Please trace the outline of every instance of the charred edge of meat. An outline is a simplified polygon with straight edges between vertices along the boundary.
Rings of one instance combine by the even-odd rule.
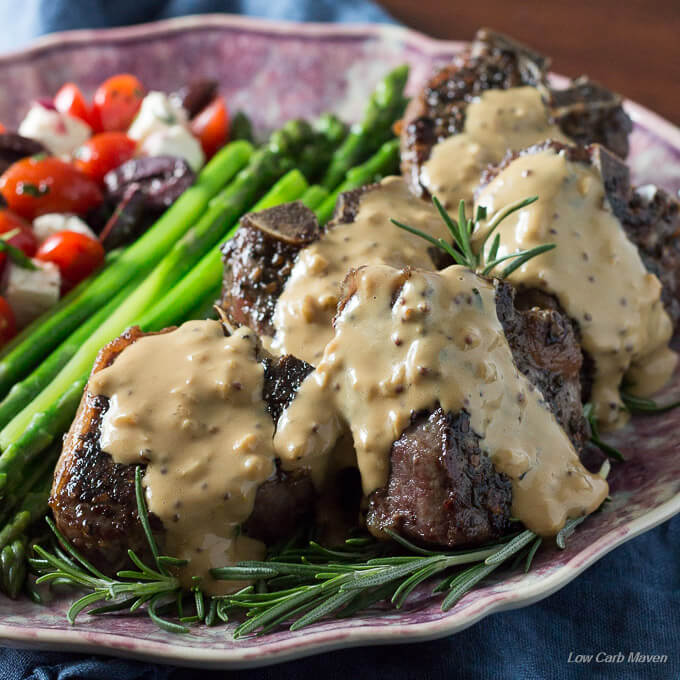
[[[553,118],[563,132],[580,144],[600,143],[624,159],[629,149],[628,136],[632,129],[632,122],[622,107],[621,98],[601,85],[584,77],[574,80],[565,90],[550,90],[547,81],[548,59],[509,37],[480,28],[471,47],[432,77],[420,95],[412,100],[401,124],[401,146],[402,170],[416,195],[428,198],[428,191],[420,184],[420,168],[429,158],[433,146],[448,137],[463,131],[466,107],[471,100],[489,89],[507,89],[524,85],[538,87],[548,98],[547,106]]]
[[[621,97],[599,84],[584,77],[573,81],[567,89],[552,91],[550,104],[552,116],[563,132],[577,143],[584,145],[595,143],[601,144],[623,159],[628,155],[629,148],[628,137],[633,127],[631,120],[622,107]]]
[[[127,551],[132,548],[144,561],[150,558],[149,548],[138,517],[135,490],[135,466],[115,463],[109,454],[101,451],[99,440],[102,419],[110,404],[106,397],[93,395],[86,391],[74,423],[65,441],[63,454],[59,461],[49,502],[57,527],[68,540],[96,566],[106,573],[113,573],[130,564]],[[109,367],[126,347],[145,335],[135,326],[100,350],[93,372]],[[157,517],[151,513],[150,519],[153,530],[160,535],[162,527]]]
[[[135,490],[135,465],[117,464],[100,446],[101,423],[109,405],[108,398],[86,392],[73,425],[64,445],[64,450],[58,464],[50,501],[57,526],[67,539],[103,572],[112,574],[130,564],[127,551],[132,548],[144,561],[152,558],[138,517]],[[276,473],[257,490],[252,520],[247,523],[254,536],[269,541],[285,538],[313,515],[316,496],[311,480],[306,472],[284,473],[277,464]],[[284,407],[290,402],[303,379],[312,370],[309,365],[290,356],[273,358],[259,346],[256,357],[263,362],[265,383],[263,397],[274,422]],[[95,363],[94,372],[111,365],[125,348],[147,334],[134,327],[102,349]],[[163,544],[163,528],[159,519],[150,512],[150,521],[159,544]],[[269,523],[266,529],[260,528],[264,519]]]
[[[268,357],[264,359],[265,378],[263,396],[272,419],[276,423],[284,409],[290,404],[303,381],[314,368],[309,364],[290,355],[280,357],[272,358]]]
[[[333,224],[346,224],[351,223],[355,220],[359,210],[361,199],[363,195],[379,187],[379,183],[374,183],[341,193],[338,197],[332,219],[326,227],[326,229],[332,228]]]
[[[569,146],[553,141],[548,141],[517,152],[509,153],[498,166],[491,166],[484,171],[478,192],[489,183],[516,158],[537,153],[549,149],[565,153],[568,160],[596,166],[599,171],[604,184],[605,195],[614,215],[620,222],[627,236],[637,247],[643,262],[648,271],[656,275],[662,283],[662,303],[676,327],[680,321],[680,203],[662,189],[650,186],[631,188],[629,167],[618,157],[597,143],[586,147]],[[583,392],[589,392],[585,384]]]
[[[453,546],[481,544],[498,538],[509,530],[512,498],[512,483],[506,475],[496,472],[490,459],[480,448],[480,438],[471,428],[468,414],[464,411],[455,415],[438,408],[431,413],[417,416],[412,424],[391,447],[391,476],[386,486],[374,492],[370,497],[367,523],[371,531],[379,535],[389,528],[410,540],[426,545]]]
[[[320,229],[314,213],[298,201],[244,216],[234,237],[223,246],[222,251],[225,266],[222,297],[220,305],[234,325],[247,325],[262,335],[274,335],[272,319],[277,300],[291,271],[298,252],[319,237]]]
[[[419,181],[420,168],[428,159],[434,145],[452,135],[462,132],[465,120],[465,109],[471,100],[489,89],[506,89],[526,85],[548,87],[545,73],[549,63],[548,59],[506,36],[481,28],[470,48],[436,73],[429,81],[420,95],[412,100],[405,113],[401,139],[402,172],[409,180],[415,194],[426,197],[427,193]]]

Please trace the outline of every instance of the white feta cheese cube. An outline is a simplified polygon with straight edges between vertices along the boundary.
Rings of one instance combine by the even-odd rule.
[[[194,171],[199,170],[205,161],[205,157],[200,142],[184,127],[180,125],[174,125],[153,133],[147,137],[140,147],[140,154],[146,156],[156,156],[167,155],[183,158]]]
[[[33,260],[38,269],[33,270],[21,267],[8,259],[4,275],[3,286],[3,294],[14,312],[18,329],[23,328],[36,318],[56,304],[59,300],[61,280],[59,269],[54,264]]]
[[[151,91],[144,97],[139,111],[128,130],[127,135],[138,142],[143,142],[149,135],[175,125],[187,125],[188,118],[185,110],[164,93],[156,91]]]
[[[54,213],[49,213],[40,216],[34,219],[32,226],[39,243],[43,242],[52,235],[61,231],[72,231],[84,234],[96,240],[96,235],[84,221],[75,215]]]
[[[17,130],[20,135],[39,141],[54,155],[69,155],[90,138],[92,130],[85,122],[71,115],[59,112],[36,103],[31,108]]]

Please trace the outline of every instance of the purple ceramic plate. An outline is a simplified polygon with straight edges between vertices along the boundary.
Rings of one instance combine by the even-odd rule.
[[[199,75],[218,77],[232,110],[245,109],[260,130],[273,127],[288,118],[335,111],[348,120],[357,119],[373,86],[390,67],[407,61],[412,67],[410,90],[415,91],[436,64],[444,61],[461,48],[461,43],[436,41],[407,30],[390,26],[296,25],[216,15],[186,18],[131,28],[67,33],[46,37],[27,50],[0,58],[0,120],[9,126],[17,122],[32,98],[51,95],[66,81],[78,82],[89,94],[103,78],[121,71],[136,72],[147,87],[171,90]],[[107,653],[191,666],[235,668],[264,665],[342,647],[432,639],[457,632],[491,613],[530,604],[558,590],[611,549],[680,512],[680,413],[638,419],[616,436],[628,462],[615,466],[610,476],[613,501],[578,529],[564,551],[541,550],[531,574],[496,580],[467,595],[451,612],[441,613],[440,600],[423,591],[404,611],[380,610],[348,620],[331,620],[294,633],[283,631],[258,638],[232,642],[229,628],[202,628],[182,637],[161,632],[145,617],[81,617],[75,627],[66,623],[64,600],[42,607],[23,600],[14,602],[0,596],[0,643],[39,648]],[[635,123],[630,161],[636,183],[653,182],[675,193],[680,187],[680,130],[631,101],[625,104]],[[680,393],[680,373],[666,394]]]

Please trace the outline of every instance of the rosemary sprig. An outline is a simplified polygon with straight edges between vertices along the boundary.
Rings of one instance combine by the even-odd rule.
[[[674,409],[680,406],[680,400],[675,401],[668,404],[662,405],[657,404],[654,400],[638,397],[625,392],[621,391],[621,397],[626,408],[632,414],[646,414],[650,415],[663,413]]]
[[[144,564],[133,550],[128,550],[129,557],[138,570],[122,570],[117,573],[117,578],[109,578],[89,562],[72,546],[56,527],[50,518],[45,518],[57,541],[53,553],[38,545],[33,548],[38,557],[29,559],[29,565],[38,576],[35,584],[48,583],[73,586],[90,590],[87,594],[73,602],[66,617],[73,625],[80,613],[99,602],[107,601],[112,604],[88,610],[89,614],[102,614],[127,609],[132,613],[144,605],[149,616],[160,628],[173,633],[188,633],[187,627],[165,619],[159,615],[158,609],[162,602],[170,598],[176,599],[182,591],[179,580],[168,572],[167,566],[181,566],[187,562],[160,554],[149,524],[148,510],[144,498],[141,467],[136,467],[135,486],[138,512],[145,536],[154,559],[155,569]]]
[[[484,276],[489,276],[494,269],[503,262],[514,260],[497,274],[498,278],[506,278],[529,260],[556,247],[556,244],[545,244],[499,257],[497,255],[500,245],[500,235],[496,232],[486,258],[484,253],[486,243],[503,220],[513,213],[535,202],[539,197],[533,196],[516,202],[498,211],[486,224],[486,231],[475,253],[472,243],[473,236],[481,227],[481,223],[487,218],[487,210],[482,206],[478,206],[474,220],[466,217],[465,203],[462,199],[459,204],[458,221],[454,220],[447,212],[436,197],[432,198],[434,204],[451,235],[453,245],[441,238],[435,238],[421,230],[391,219],[392,223],[398,227],[422,238],[449,255],[456,263]]]
[[[168,566],[183,566],[186,562],[160,554],[151,530],[141,482],[141,468],[137,468],[135,478],[138,512],[156,568],[145,565],[131,549],[128,553],[137,569],[119,571],[116,578],[108,578],[75,550],[49,519],[48,523],[58,542],[51,553],[39,545],[33,546],[38,557],[29,560],[31,568],[39,575],[36,582],[74,586],[89,591],[71,605],[66,617],[73,624],[81,612],[97,615],[126,611],[132,613],[145,606],[148,615],[161,629],[174,633],[188,633],[187,623],[203,623],[208,626],[228,622],[235,613],[246,617],[234,630],[234,638],[265,634],[287,622],[292,630],[298,630],[329,616],[348,617],[379,602],[387,601],[397,608],[402,607],[415,589],[437,576],[446,576],[433,588],[432,593],[446,593],[441,608],[447,611],[477,584],[513,557],[528,570],[543,539],[529,530],[506,537],[495,544],[462,551],[434,551],[425,549],[388,530],[391,542],[379,541],[371,537],[350,538],[342,547],[330,549],[310,540],[301,546],[289,540],[264,561],[249,561],[211,570],[213,578],[228,581],[252,580],[256,583],[229,595],[211,597],[207,605],[197,577],[189,593],[183,592],[179,580],[170,574]],[[586,517],[569,520],[556,539],[558,547],[564,548],[566,538]],[[175,611],[177,622],[164,617],[165,613]],[[110,604],[92,607],[103,600]],[[184,614],[185,606],[190,607],[192,613]]]
[[[590,441],[609,457],[619,462],[625,462],[625,458],[619,450],[603,441],[600,436],[599,428],[597,419],[595,415],[593,404],[589,402],[584,405],[583,410],[583,417],[587,420],[590,427],[591,433]]]

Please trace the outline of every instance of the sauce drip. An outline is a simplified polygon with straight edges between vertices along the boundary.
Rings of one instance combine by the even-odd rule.
[[[477,203],[487,208],[489,215],[514,201],[533,195],[539,196],[539,200],[506,218],[496,231],[500,234],[499,256],[550,242],[556,243],[557,248],[531,260],[510,276],[511,283],[545,291],[556,296],[565,312],[579,324],[583,347],[596,363],[592,397],[597,417],[604,427],[613,428],[623,425],[629,417],[620,400],[619,387],[624,376],[635,383],[632,391],[643,397],[657,391],[672,375],[678,357],[667,347],[672,334],[672,323],[661,302],[661,285],[657,277],[647,271],[637,250],[613,214],[605,195],[603,181],[597,168],[568,160],[564,153],[550,149],[517,158],[479,193]]]
[[[322,474],[329,453],[345,422],[351,431],[365,495],[385,485],[389,477],[391,445],[409,425],[414,413],[440,405],[446,412],[468,411],[474,431],[481,437],[480,447],[489,454],[497,470],[510,476],[513,486],[513,515],[540,535],[556,534],[568,518],[593,512],[607,496],[607,482],[584,469],[569,439],[543,401],[542,396],[516,368],[496,310],[494,286],[462,267],[452,266],[440,272],[404,271],[382,265],[360,268],[354,275],[355,291],[334,320],[335,333],[315,371],[309,375],[279,421],[274,442],[284,468],[307,467],[316,475]]]
[[[125,349],[111,366],[90,377],[89,391],[109,397],[109,408],[103,418],[100,445],[119,464],[147,464],[144,480],[148,508],[164,523],[166,552],[190,563],[179,574],[184,586],[192,586],[191,576],[200,576],[202,587],[210,594],[222,594],[235,586],[210,578],[209,569],[247,559],[262,559],[265,545],[240,534],[239,527],[252,512],[257,487],[274,472],[273,423],[262,397],[264,370],[257,358],[257,339],[251,330],[241,327],[230,337],[225,337],[220,323],[211,320],[190,322],[169,333],[143,337]]]
[[[331,324],[339,300],[341,283],[349,270],[363,265],[385,263],[398,267],[409,266],[424,268],[434,267],[427,249],[431,247],[424,239],[397,228],[389,218],[394,216],[402,222],[435,236],[450,239],[444,223],[432,205],[415,200],[401,177],[388,177],[381,182],[380,186],[361,195],[357,216],[352,223],[334,225],[317,241],[300,252],[284,289],[277,302],[273,318],[276,333],[270,347],[273,352],[281,354],[290,353],[315,365],[333,334]]]
[[[438,198],[447,209],[455,209],[462,198],[470,206],[482,172],[487,165],[500,162],[508,150],[517,151],[548,139],[570,142],[550,120],[548,110],[538,89],[527,86],[504,90],[492,89],[484,92],[466,107],[463,131],[445,139],[434,146],[430,157],[421,170],[420,181],[427,190]]]

